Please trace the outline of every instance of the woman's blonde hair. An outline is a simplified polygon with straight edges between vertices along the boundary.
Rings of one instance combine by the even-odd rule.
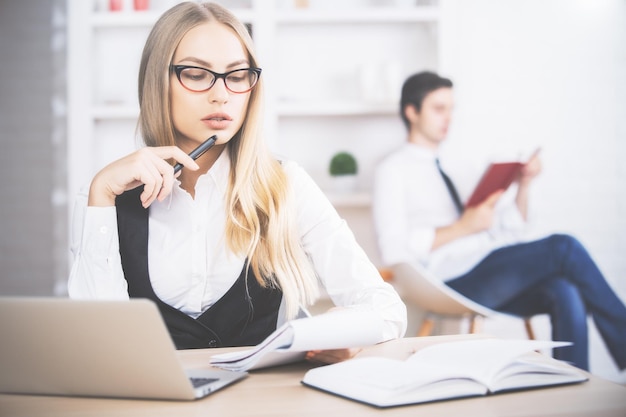
[[[244,255],[261,285],[280,288],[286,301],[287,317],[294,318],[301,305],[308,305],[315,301],[319,291],[317,278],[310,260],[301,244],[294,217],[292,192],[285,174],[280,164],[271,154],[261,136],[263,80],[262,76],[250,94],[246,118],[241,128],[227,144],[231,160],[231,173],[226,197],[227,217],[225,232],[229,247],[233,252]],[[194,27],[207,22],[220,22],[235,31],[248,55],[251,68],[259,66],[254,53],[252,40],[245,26],[229,11],[214,3],[201,4],[186,2],[173,7],[158,20],[147,39],[141,59],[138,84],[140,109],[139,128],[145,144],[149,146],[164,146],[176,144],[176,134],[171,116],[169,95],[170,81],[170,67],[176,48],[185,34]]]

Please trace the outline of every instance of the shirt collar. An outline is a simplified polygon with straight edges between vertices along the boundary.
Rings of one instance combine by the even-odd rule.
[[[211,180],[217,188],[224,192],[228,183],[230,171],[230,159],[228,147],[224,147],[223,151],[210,169],[204,174],[199,177],[196,184],[196,188],[200,185],[205,184]]]
[[[196,188],[204,186],[211,186],[211,183],[223,195],[225,194],[229,179],[230,167],[230,159],[228,147],[224,147],[223,151],[210,169],[206,173],[199,176],[195,186]],[[180,180],[176,179],[172,192],[166,200],[167,208],[169,210],[171,206],[173,196],[176,194],[182,193],[186,194],[186,191],[182,189]]]
[[[407,142],[405,146],[406,150],[412,155],[424,160],[431,160],[433,161],[439,157],[438,151],[436,150],[410,142]]]

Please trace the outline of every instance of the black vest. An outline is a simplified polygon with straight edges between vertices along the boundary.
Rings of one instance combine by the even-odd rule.
[[[261,287],[252,271],[244,267],[238,279],[222,298],[196,319],[189,316],[159,299],[151,285],[148,266],[148,210],[142,207],[139,197],[143,186],[117,196],[116,203],[121,262],[130,297],[151,299],[156,303],[159,309],[177,349],[257,345],[276,329],[278,313],[283,293],[278,289]]]

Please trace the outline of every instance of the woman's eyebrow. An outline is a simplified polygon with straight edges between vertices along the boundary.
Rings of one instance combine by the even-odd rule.
[[[213,65],[208,62],[196,57],[190,56],[191,57],[186,57],[176,61],[181,62],[192,62],[200,66],[205,67],[209,69],[213,68]],[[242,65],[242,64],[249,65],[249,61],[246,59],[242,59],[233,62],[227,65],[226,68],[233,68]]]

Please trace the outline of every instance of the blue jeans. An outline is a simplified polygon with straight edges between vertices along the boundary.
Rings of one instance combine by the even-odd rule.
[[[613,291],[588,253],[578,240],[568,235],[553,235],[540,240],[504,247],[494,251],[468,273],[447,282],[449,286],[469,298],[492,309],[523,317],[539,314],[550,314],[553,340],[574,342],[572,346],[554,349],[554,357],[569,362],[582,369],[589,370],[587,315],[591,316],[610,353],[619,369],[626,369],[626,306]]]

